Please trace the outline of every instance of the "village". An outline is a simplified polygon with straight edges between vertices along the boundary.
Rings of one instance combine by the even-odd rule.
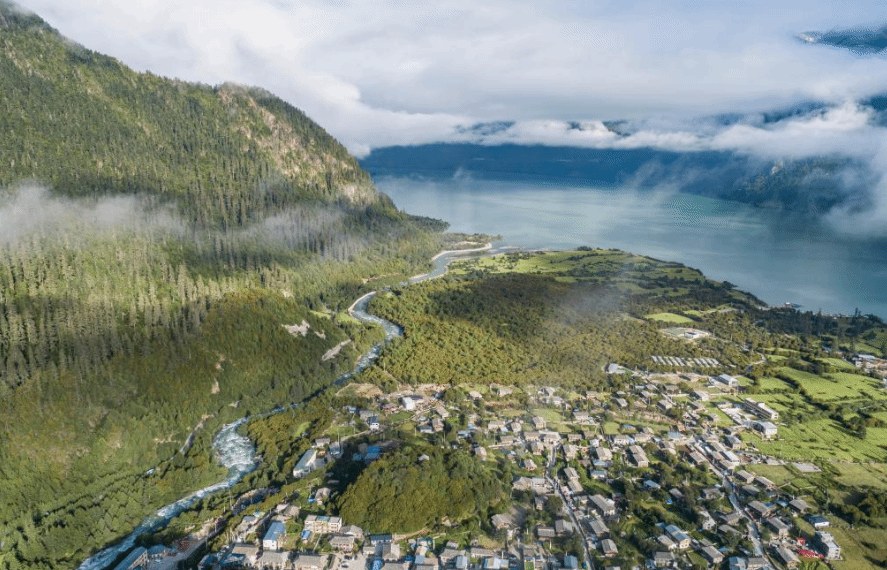
[[[237,502],[244,514],[234,529],[229,529],[225,548],[202,556],[198,568],[266,568],[300,570],[553,570],[649,568],[719,568],[745,570],[793,568],[806,559],[841,560],[841,547],[828,529],[831,522],[811,497],[789,494],[761,473],[761,466],[785,464],[783,460],[761,454],[754,443],[779,437],[779,412],[742,393],[742,381],[730,375],[638,374],[611,363],[606,372],[616,376],[632,374],[632,388],[608,393],[591,391],[580,394],[553,387],[461,386],[426,385],[385,394],[375,386],[354,385],[349,389],[365,389],[367,407],[345,406],[337,412],[337,420],[353,429],[345,439],[334,433],[316,439],[291,470],[294,481],[312,477],[314,482],[298,497],[283,497],[273,508],[252,510],[247,499]],[[443,446],[466,449],[480,462],[508,462],[511,474],[511,505],[485,522],[486,533],[459,541],[446,533],[378,534],[374,528],[360,528],[329,512],[330,499],[337,491],[321,474],[340,461],[369,464],[398,448],[392,427],[408,429]],[[135,548],[117,570],[176,568],[169,548]],[[793,468],[811,473],[820,470],[813,463],[796,463]],[[278,490],[256,492],[255,502]],[[445,397],[449,390],[459,390],[461,398]]]

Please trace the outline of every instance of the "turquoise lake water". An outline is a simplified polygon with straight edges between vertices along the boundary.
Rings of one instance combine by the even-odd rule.
[[[750,207],[744,204],[667,191],[608,189],[561,185],[555,182],[479,180],[466,175],[448,178],[376,174],[374,180],[379,189],[388,194],[403,211],[448,220],[452,231],[501,234],[507,244],[531,248],[567,249],[582,245],[621,249],[661,259],[677,261],[701,270],[712,279],[728,280],[772,305],[788,302],[801,304],[804,310],[851,314],[855,309],[887,318],[887,241],[862,239],[842,234],[818,217]]]

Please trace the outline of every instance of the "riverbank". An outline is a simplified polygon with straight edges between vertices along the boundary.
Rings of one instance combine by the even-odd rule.
[[[166,526],[172,519],[193,506],[197,501],[217,492],[231,487],[256,467],[254,443],[238,432],[238,428],[252,419],[284,411],[290,406],[286,406],[248,416],[225,425],[213,438],[213,448],[216,460],[230,470],[227,479],[191,493],[179,500],[158,510],[155,515],[149,517],[122,541],[97,553],[81,563],[78,570],[104,570],[118,557],[132,548],[139,535],[158,531]],[[400,326],[365,312],[366,302],[378,292],[371,291],[356,299],[348,308],[348,314],[364,323],[382,326],[386,334],[385,340],[373,346],[359,358],[355,367],[336,380],[332,385],[342,385],[367,368],[379,355],[383,345],[401,334]],[[445,274],[448,259],[443,259],[448,255],[455,256],[492,250],[493,244],[489,243],[482,247],[469,250],[443,250],[430,259],[438,265],[429,272],[417,276],[408,282],[413,283]]]
[[[461,254],[474,253],[489,250],[493,247],[491,242],[487,242],[484,246],[477,248],[468,249],[460,250],[444,250],[440,252],[431,258],[432,262],[445,255],[454,254]]]

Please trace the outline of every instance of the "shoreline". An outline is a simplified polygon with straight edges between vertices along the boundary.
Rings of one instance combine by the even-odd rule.
[[[468,253],[472,253],[489,250],[493,249],[492,242],[487,242],[484,246],[477,248],[468,249],[460,250],[444,250],[433,256],[430,261],[435,261],[439,258],[444,255],[453,254]]]

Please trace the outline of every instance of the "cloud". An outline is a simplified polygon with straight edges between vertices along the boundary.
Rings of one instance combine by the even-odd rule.
[[[879,125],[873,109],[853,101],[846,102],[822,108],[817,107],[776,120],[769,120],[763,114],[755,113],[736,117],[731,121],[715,118],[700,118],[690,121],[625,121],[609,126],[600,120],[569,121],[555,120],[535,120],[476,125],[457,128],[446,139],[452,142],[470,142],[488,145],[513,144],[563,146],[603,149],[626,149],[649,148],[679,152],[714,151],[730,151],[772,160],[792,159],[828,155],[835,155],[870,160],[887,138],[887,129]]]
[[[264,87],[303,110],[360,157],[379,147],[437,142],[466,142],[627,149],[648,147],[679,152],[728,151],[772,161],[815,156],[845,156],[867,164],[877,184],[866,195],[832,214],[837,225],[876,231],[875,223],[861,217],[887,221],[887,133],[872,109],[859,103],[887,86],[887,57],[864,57],[844,49],[797,41],[799,31],[878,28],[870,2],[854,1],[815,6],[800,0],[781,2],[763,14],[757,1],[733,0],[719,2],[632,0],[593,3],[565,0],[535,2],[446,0],[440,2],[289,0],[147,0],[135,3],[122,0],[21,0],[72,40],[116,57],[136,69],[211,84],[231,81]],[[822,103],[774,118],[767,112],[808,101]]]
[[[164,208],[148,207],[140,198],[128,196],[76,200],[52,195],[48,189],[33,183],[27,183],[8,191],[0,191],[0,244],[15,243],[32,236],[64,235],[69,237],[79,235],[93,235],[97,232],[108,230],[130,231],[152,229],[168,231],[181,230],[181,225],[170,211]]]
[[[803,44],[794,37],[799,31],[857,25],[869,21],[872,7],[863,1],[811,8],[807,2],[791,0],[763,15],[757,2],[737,0],[717,3],[640,1],[587,3],[570,0],[534,2],[448,0],[434,3],[385,0],[357,2],[242,0],[150,0],[134,3],[123,0],[22,0],[64,34],[89,47],[115,56],[136,69],[213,84],[230,81],[264,86],[307,112],[353,150],[445,140],[461,125],[513,119],[529,130],[519,136],[575,139],[579,145],[605,133],[593,130],[561,133],[536,121],[588,121],[659,116],[693,117],[729,111],[753,112],[807,98],[841,101],[876,92],[887,83],[887,59],[862,59],[848,52]],[[635,140],[676,138],[675,144],[693,145],[685,133],[637,133]]]

